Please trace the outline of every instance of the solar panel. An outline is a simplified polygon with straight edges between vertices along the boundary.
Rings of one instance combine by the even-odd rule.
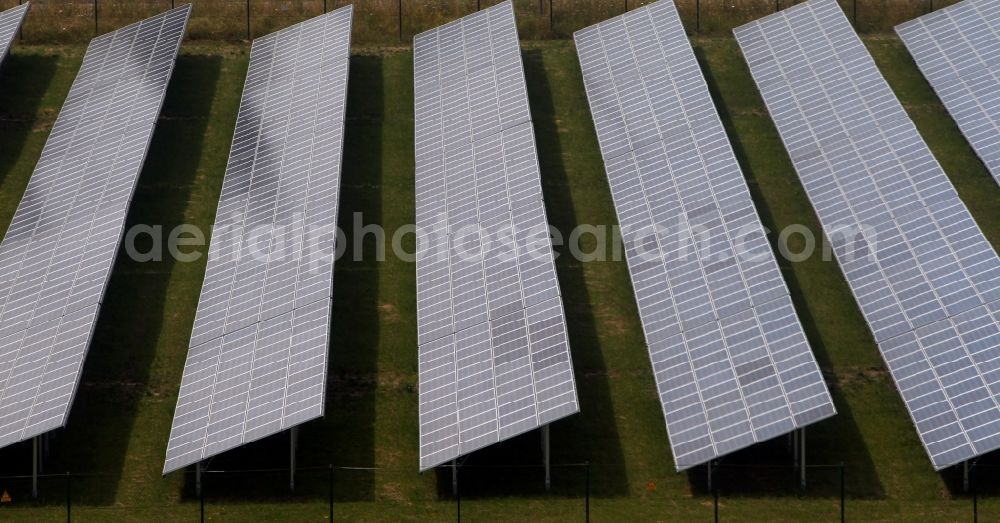
[[[352,7],[347,6],[255,40],[216,217],[207,266],[166,453],[164,474],[324,415],[335,241],[349,66]]]
[[[419,367],[420,469],[424,470],[579,411],[565,323],[540,184],[540,174],[512,3],[508,1],[414,37],[415,68],[417,277]]]
[[[897,26],[896,31],[914,58],[918,66],[957,123],[960,129],[996,181],[1000,184],[1000,0],[966,0]]]
[[[30,4],[26,3],[2,12],[0,12],[0,65],[9,53],[10,48],[19,31],[28,11]]]
[[[835,254],[936,469],[947,467],[1000,447],[1000,369],[996,368],[1000,358],[1000,261],[967,210],[835,0],[812,0],[734,30],[738,41],[797,172],[831,242]]]
[[[72,402],[99,309],[123,231],[125,218],[165,94],[191,8],[187,5],[93,39],[0,248],[0,447],[64,426]]]
[[[677,469],[684,470],[753,444],[781,435],[836,414],[831,397],[806,339],[740,169],[674,4],[663,0],[576,32],[575,39],[585,84],[625,244],[626,255]]]

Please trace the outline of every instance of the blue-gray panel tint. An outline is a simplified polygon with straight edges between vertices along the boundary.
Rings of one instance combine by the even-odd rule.
[[[579,411],[563,312],[542,195],[536,148],[512,3],[506,2],[414,37],[416,141],[416,223],[418,227],[417,278],[420,401],[420,470],[425,470],[475,450],[541,426]]]
[[[663,0],[577,32],[575,38],[585,84],[625,244],[628,262],[677,470],[701,464],[757,442],[772,438],[836,414],[831,397],[806,339],[736,159],[674,4]]]
[[[956,4],[897,26],[896,30],[920,69],[958,125],[960,129],[996,181],[1000,184],[1000,0],[965,0]]]
[[[1000,261],[883,77],[835,0],[811,0],[735,30],[738,42],[797,172],[831,242],[841,268],[869,326],[936,469],[947,467],[1000,447],[1000,372],[994,370],[1000,358],[1000,329],[994,309],[1000,296]]]
[[[73,400],[94,325],[123,232],[125,218],[161,108],[191,8],[186,5],[92,40],[0,248],[0,447],[35,436],[64,425]]]
[[[206,271],[166,455],[165,473],[324,415],[324,410],[337,216],[350,52],[353,7],[348,6],[255,40],[219,204]]]
[[[2,12],[0,12],[0,66],[7,56],[15,38],[17,37],[22,24],[30,6],[29,2]]]

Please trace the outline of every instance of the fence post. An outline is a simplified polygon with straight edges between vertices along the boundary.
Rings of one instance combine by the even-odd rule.
[[[700,0],[696,0],[696,33],[700,33]]]
[[[204,506],[204,494],[207,477],[202,479],[199,490],[198,488],[200,515],[200,519],[201,523],[204,523],[205,519]],[[200,462],[195,465],[200,469],[201,465]]]
[[[246,25],[247,39],[251,41],[251,4],[250,0],[246,0]]]
[[[845,523],[845,466],[842,461],[840,464],[840,519],[841,523]]]
[[[976,486],[976,463],[974,462],[970,469],[970,479],[972,491],[973,503],[973,523],[978,523],[978,494]]]
[[[71,523],[71,475],[68,470],[66,473],[66,517],[67,523]]]
[[[585,488],[585,522],[588,523],[590,522],[590,464],[588,460],[585,464],[586,471]]]

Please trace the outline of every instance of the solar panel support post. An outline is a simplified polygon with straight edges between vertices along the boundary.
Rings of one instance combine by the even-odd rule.
[[[403,5],[402,0],[398,0],[398,9],[399,31],[399,42],[402,43],[403,41]]]
[[[696,0],[696,33],[700,33],[700,0]]]
[[[94,33],[96,37],[99,34],[98,21],[98,0],[94,0],[93,6],[94,16]]]
[[[37,499],[38,495],[38,468],[40,459],[39,456],[39,436],[32,437],[32,475],[31,494],[33,499]]]
[[[804,426],[801,430],[800,441],[800,453],[801,453],[799,462],[800,464],[800,487],[805,490],[806,486],[806,430]]]
[[[713,497],[713,512],[714,522],[717,523],[719,522],[719,495],[717,486],[711,485],[711,477],[713,469],[717,466],[717,462],[709,462],[708,467],[709,475],[710,487]]]
[[[246,27],[247,39],[251,41],[251,9],[250,0],[246,0]]]
[[[585,522],[590,523],[590,464],[588,460],[585,464]]]
[[[714,463],[711,461],[709,461],[706,466],[707,476],[707,487],[709,491],[713,491],[713,473]]]
[[[461,498],[458,480],[458,468],[457,459],[452,461],[453,475],[453,494],[456,499],[456,521],[459,523],[461,522]]]
[[[202,492],[202,462],[198,461],[200,462],[195,463],[195,494],[201,498]]]
[[[298,426],[294,426],[289,430],[290,440],[290,464],[289,487],[290,491],[294,493],[295,487],[296,454],[298,434]]]
[[[968,493],[970,489],[969,470],[969,461],[963,461],[963,491]]]
[[[551,487],[550,451],[550,436],[549,425],[547,424],[542,427],[542,448],[545,473],[545,490],[549,491]]]
[[[333,478],[334,468],[332,464],[329,464],[328,483],[328,506],[329,512],[328,517],[328,521],[333,522],[333,500],[334,502],[333,493],[334,493],[333,486]]]

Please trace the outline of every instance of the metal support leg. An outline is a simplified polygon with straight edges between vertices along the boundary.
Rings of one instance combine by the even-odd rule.
[[[452,492],[453,496],[457,496],[458,492],[458,487],[457,464],[457,460],[453,460],[452,465],[452,472],[453,470],[452,479]]]
[[[799,447],[799,431],[795,429],[792,433],[792,446],[793,464],[795,468],[799,468],[799,456],[800,452]]]
[[[290,491],[294,492],[295,488],[296,455],[296,450],[298,435],[298,426],[293,426],[290,430],[290,470],[289,485]]]
[[[803,490],[806,486],[806,433],[805,428],[802,428],[800,438],[800,477],[800,485]]]
[[[969,461],[965,461],[963,464],[963,491],[968,492],[970,487],[969,474]]]
[[[706,466],[707,466],[707,487],[710,492],[713,490],[713,462],[709,461]]]
[[[202,462],[198,461],[200,462],[195,463],[195,494],[200,497],[202,492]]]
[[[37,499],[38,495],[38,467],[40,459],[39,458],[39,436],[32,437],[32,485],[31,489],[32,497]]]
[[[542,445],[545,474],[545,490],[549,492],[551,485],[550,454],[550,448],[549,425],[542,426]]]

